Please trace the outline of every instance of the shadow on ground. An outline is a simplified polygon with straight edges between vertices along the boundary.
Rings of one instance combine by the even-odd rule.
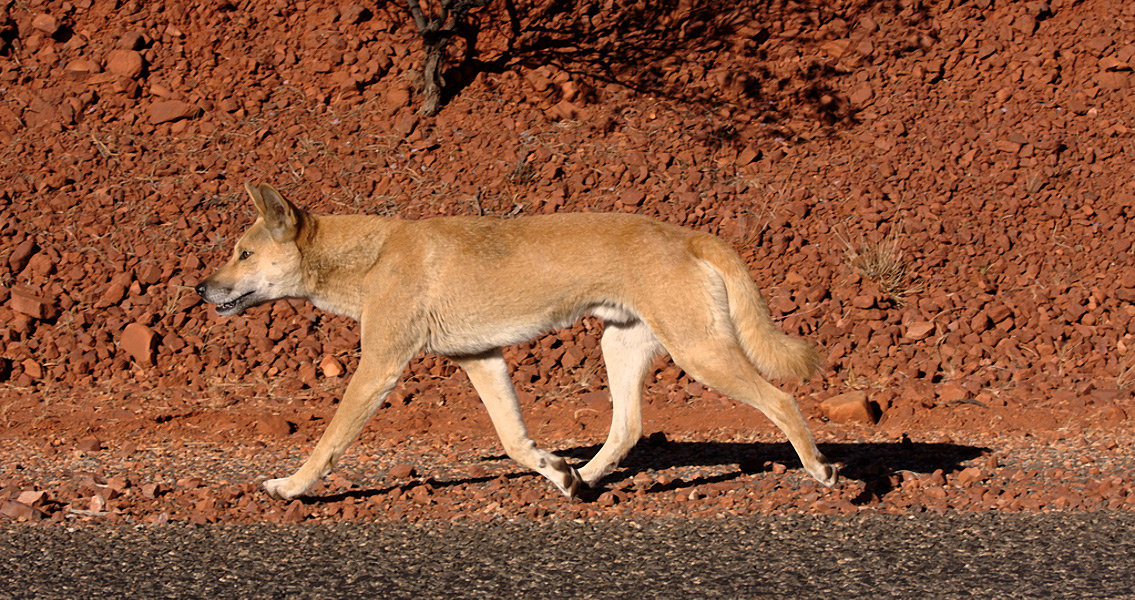
[[[660,493],[702,485],[729,481],[748,475],[770,471],[776,462],[794,470],[803,468],[789,443],[679,442],[646,439],[635,447],[615,472],[603,479],[599,488],[583,490],[581,501],[594,501],[608,487],[634,477],[636,473],[686,467],[715,467],[736,465],[737,469],[714,475],[699,476],[651,486],[647,493]],[[900,442],[819,444],[819,448],[831,461],[843,464],[840,474],[843,479],[864,482],[864,491],[852,502],[862,504],[881,498],[893,489],[891,475],[902,472],[929,474],[939,470],[946,474],[962,470],[964,463],[989,453],[989,448],[956,444],[913,442],[905,438]],[[396,489],[406,491],[427,483],[436,488],[485,483],[498,476],[446,480],[424,479],[382,488],[353,490],[336,494],[304,499],[310,503],[336,502],[349,498],[362,499],[391,492]],[[597,453],[600,444],[561,449],[558,453],[580,466]],[[523,478],[534,474],[522,470],[503,475],[506,479]],[[506,455],[483,456],[482,461],[509,461]]]

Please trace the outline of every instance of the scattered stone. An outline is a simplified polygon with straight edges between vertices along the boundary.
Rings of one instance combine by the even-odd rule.
[[[342,6],[339,10],[340,21],[346,24],[351,25],[357,24],[369,20],[372,16],[371,10],[360,4],[353,3]]]
[[[394,124],[394,130],[404,137],[409,137],[414,130],[418,123],[418,118],[416,114],[412,113],[406,113],[399,117]]]
[[[44,516],[42,512],[32,507],[17,501],[4,501],[0,508],[0,514],[12,520],[21,521],[38,521]]]
[[[95,437],[87,437],[77,441],[76,448],[80,451],[91,453],[103,451],[104,447],[102,441]]]
[[[969,467],[959,472],[956,477],[958,482],[962,485],[967,486],[985,480],[985,473],[980,469],[976,467]]]
[[[1125,410],[1121,406],[1113,405],[1106,408],[1103,412],[1103,417],[1106,422],[1114,424],[1119,424],[1124,422],[1128,416]]]
[[[956,382],[949,382],[940,386],[937,393],[940,403],[948,405],[971,397],[970,392]]]
[[[48,300],[37,294],[24,288],[12,288],[10,294],[8,305],[14,312],[19,313],[40,321],[52,321],[60,315],[60,311],[55,301]]]
[[[319,367],[324,376],[330,378],[335,378],[341,376],[345,371],[343,364],[335,357],[327,354],[320,362]]]
[[[17,497],[16,500],[21,503],[34,508],[42,508],[47,502],[48,498],[46,492],[41,490],[29,490],[21,492]]]
[[[280,415],[264,414],[259,417],[256,422],[256,429],[262,436],[279,438],[288,436],[295,431],[295,424]]]
[[[137,51],[141,50],[145,47],[146,43],[145,37],[141,33],[134,31],[130,31],[123,34],[119,39],[117,43],[117,47],[124,50]]]
[[[848,98],[852,105],[859,106],[863,106],[869,103],[874,96],[874,90],[868,85],[864,84],[853,89]]]
[[[623,192],[619,199],[620,203],[624,206],[641,206],[645,198],[645,193],[639,189],[635,188],[631,188]]]
[[[74,79],[82,79],[89,75],[101,72],[102,68],[96,62],[86,59],[76,59],[69,62],[64,69],[68,76]]]
[[[153,125],[179,121],[185,119],[195,118],[201,114],[201,109],[196,105],[185,102],[173,100],[153,102],[149,108],[149,122]]]
[[[30,238],[26,238],[23,242],[19,243],[13,250],[8,259],[9,270],[14,275],[19,275],[28,264],[30,260],[40,249],[34,239]]]
[[[307,514],[306,508],[301,500],[297,499],[290,502],[281,519],[282,522],[287,523],[299,523],[303,521]]]
[[[108,53],[105,62],[107,71],[116,75],[129,79],[136,79],[142,75],[144,68],[144,59],[140,53],[131,49],[115,49]]]
[[[613,507],[627,500],[623,492],[616,490],[609,490],[600,495],[597,500],[597,504],[602,507]]]
[[[416,476],[416,470],[413,465],[402,463],[391,467],[387,473],[388,477],[395,479],[408,479]]]
[[[55,35],[60,29],[60,24],[57,18],[51,15],[43,13],[39,13],[34,17],[31,24],[33,28],[49,35]]]
[[[163,484],[150,482],[142,485],[140,491],[143,497],[149,499],[154,499],[169,491],[167,486]]]
[[[138,323],[130,323],[124,329],[120,337],[119,346],[122,350],[132,357],[136,364],[143,366],[153,366],[157,341],[156,333],[149,327]]]
[[[562,121],[575,120],[581,112],[578,106],[571,102],[564,100],[551,107],[547,112],[547,116],[553,120]]]
[[[917,321],[910,324],[907,328],[904,335],[909,339],[916,341],[923,340],[935,331],[935,324],[929,321]]]
[[[875,410],[869,401],[865,392],[857,391],[834,396],[821,403],[821,409],[826,418],[835,423],[855,423],[872,424],[876,422]]]

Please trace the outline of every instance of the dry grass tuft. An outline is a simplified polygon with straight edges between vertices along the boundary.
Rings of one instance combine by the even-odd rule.
[[[1120,360],[1119,373],[1116,379],[1116,384],[1119,389],[1130,389],[1135,388],[1135,352],[1129,352]]]
[[[904,231],[904,221],[900,221],[895,224],[884,238],[876,242],[870,242],[860,239],[856,244],[839,235],[845,246],[845,260],[864,278],[876,282],[884,293],[900,306],[905,305],[905,299],[910,295],[918,292],[921,288],[913,284],[910,270],[902,246]]]

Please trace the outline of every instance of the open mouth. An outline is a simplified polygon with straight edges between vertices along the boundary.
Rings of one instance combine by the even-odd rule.
[[[216,309],[219,314],[234,314],[241,311],[246,303],[245,301],[251,296],[253,292],[248,292],[230,301],[218,304]]]

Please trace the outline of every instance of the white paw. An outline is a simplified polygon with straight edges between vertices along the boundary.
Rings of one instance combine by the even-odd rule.
[[[290,500],[302,494],[307,489],[303,488],[297,488],[293,483],[290,478],[279,478],[266,481],[262,484],[264,489],[270,497],[279,500]]]
[[[838,481],[838,475],[839,469],[838,465],[823,461],[817,470],[808,469],[809,473],[824,486],[830,488],[835,486]]]
[[[577,496],[584,484],[582,479],[578,470],[573,467],[568,467],[569,471],[563,483],[554,482],[563,494],[569,499],[574,500]]]

